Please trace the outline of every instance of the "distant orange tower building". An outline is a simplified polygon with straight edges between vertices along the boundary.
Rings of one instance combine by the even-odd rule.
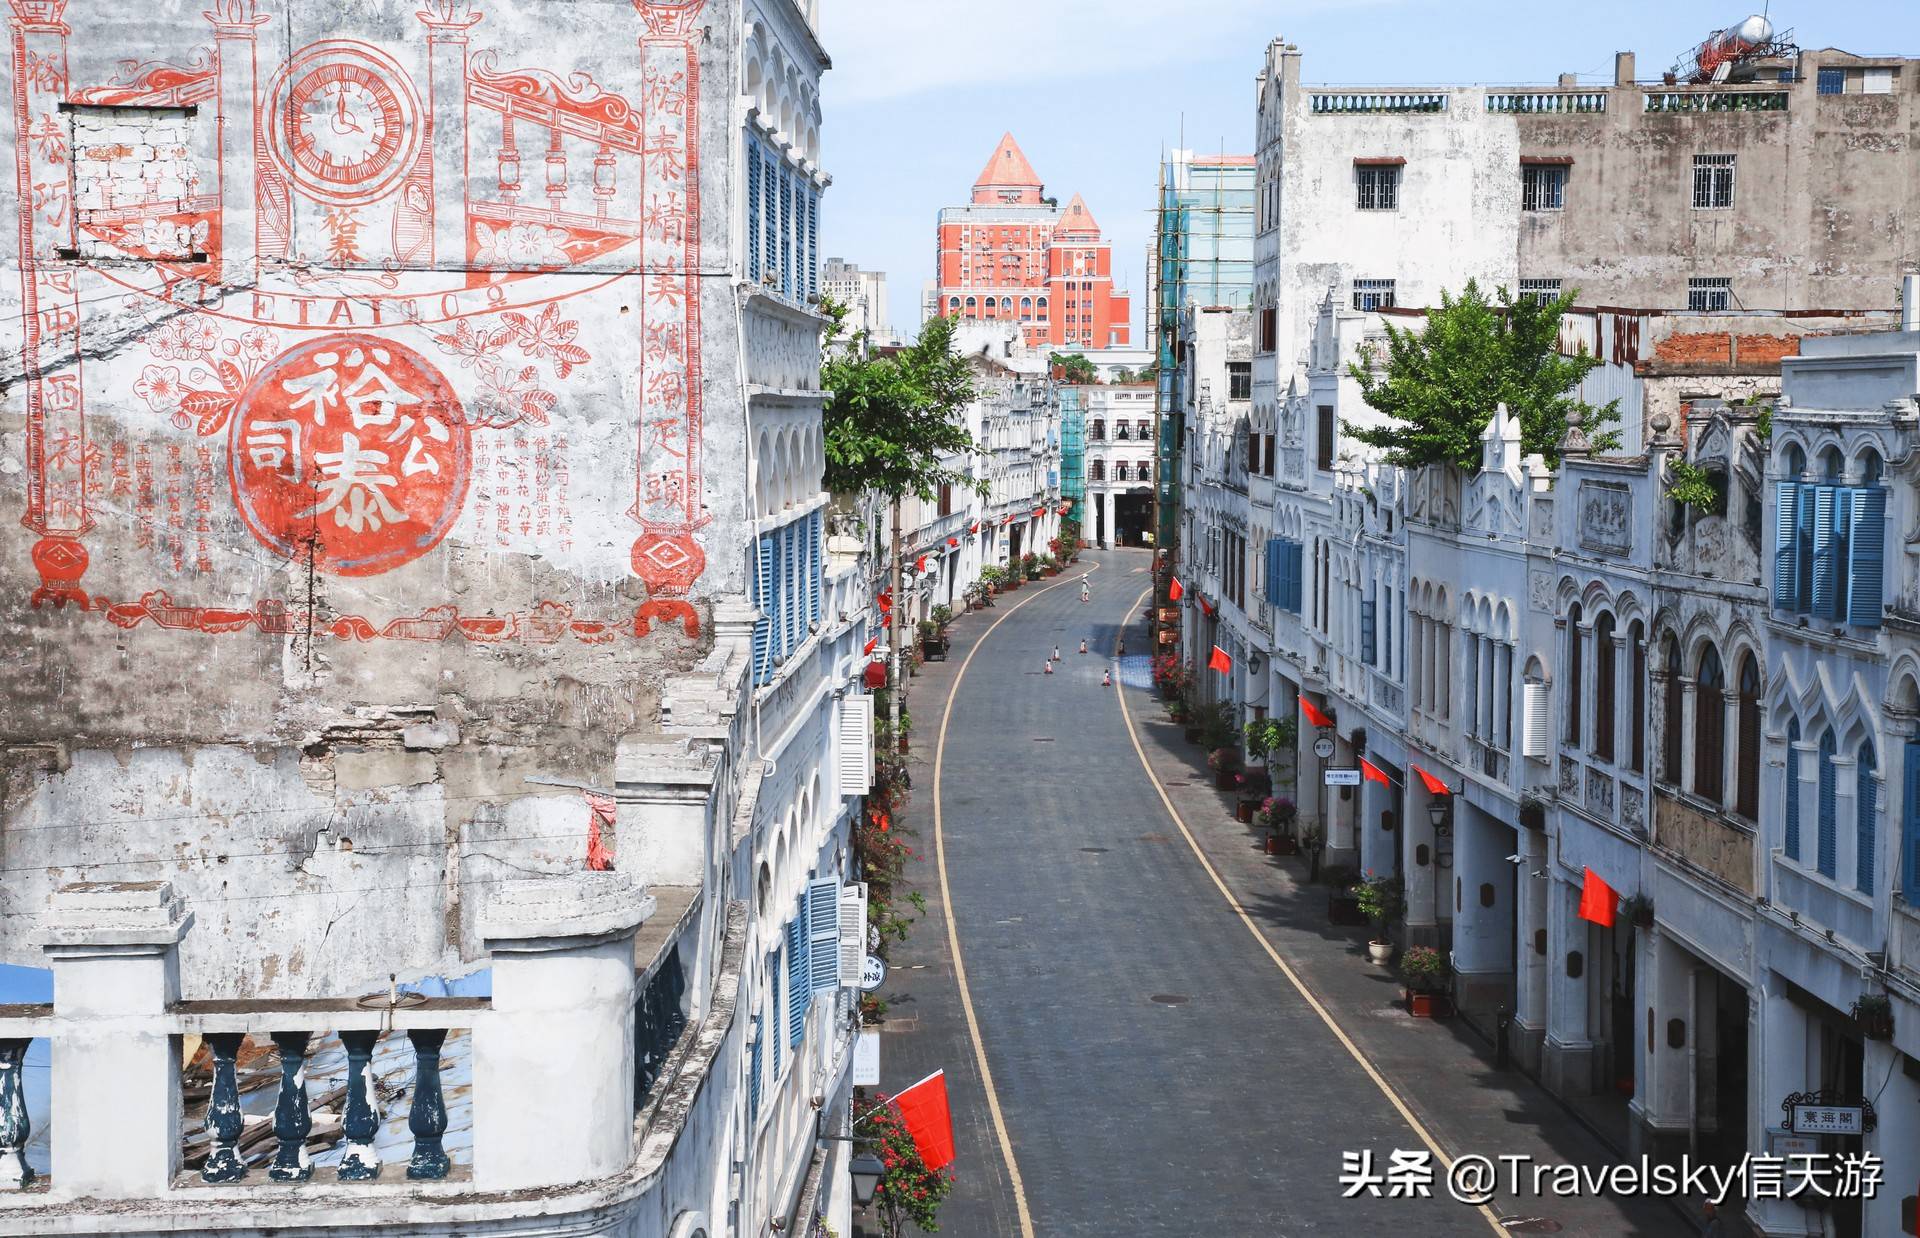
[[[1044,186],[1010,132],[1004,136],[973,187],[970,204],[943,208],[939,214],[937,271],[934,307],[947,316],[1020,323],[1027,343],[1034,346],[1124,347],[1130,345],[1130,297],[1113,289],[1111,248],[1081,197],[1076,194],[1063,210],[1044,194]]]

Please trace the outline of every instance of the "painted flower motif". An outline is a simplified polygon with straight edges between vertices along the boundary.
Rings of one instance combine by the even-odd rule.
[[[590,360],[590,353],[573,342],[580,326],[576,320],[562,320],[559,316],[559,302],[550,302],[536,320],[516,313],[502,314],[502,321],[511,332],[516,343],[527,356],[552,359],[557,378],[565,379],[574,367]]]
[[[474,226],[478,245],[475,262],[484,267],[519,268],[563,265],[569,261],[565,246],[569,236],[565,230],[534,224],[513,224],[497,229],[480,222]]]
[[[177,412],[184,396],[180,380],[180,371],[177,367],[148,365],[144,368],[140,377],[134,384],[134,393],[145,401],[154,412],[171,415]]]
[[[461,318],[452,332],[432,333],[432,339],[441,351],[457,358],[462,369],[485,368],[491,364],[491,359],[504,347],[511,334],[505,329],[494,331],[476,330],[471,319]]]
[[[137,246],[156,256],[171,256],[185,253],[188,236],[187,230],[166,219],[149,219],[142,221]]]
[[[183,338],[187,346],[192,350],[203,355],[210,355],[220,344],[220,332],[211,320],[202,316],[196,316],[188,321],[183,333]]]
[[[256,326],[243,333],[239,339],[239,356],[252,366],[263,363],[272,357],[276,346],[276,342],[271,332],[263,327]]]

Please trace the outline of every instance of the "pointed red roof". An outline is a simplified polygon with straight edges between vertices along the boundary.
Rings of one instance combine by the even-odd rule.
[[[1071,199],[1062,213],[1055,229],[1056,234],[1085,235],[1097,237],[1100,231],[1099,226],[1080,194],[1076,193]]]
[[[1043,185],[1012,135],[1009,131],[1003,137],[976,181],[973,194],[975,203],[1016,201],[1038,203]]]

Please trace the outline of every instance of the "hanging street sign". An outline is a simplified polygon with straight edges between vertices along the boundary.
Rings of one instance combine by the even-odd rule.
[[[876,955],[868,954],[865,959],[861,979],[860,988],[862,992],[871,992],[878,989],[884,984],[887,972],[886,962]]]
[[[1333,756],[1335,749],[1335,742],[1330,736],[1322,735],[1314,740],[1313,749],[1314,755],[1321,760],[1325,760]]]
[[[880,1081],[880,1034],[876,1031],[862,1031],[855,1042],[851,1071],[852,1086],[878,1087]]]
[[[1791,1100],[1786,1105],[1788,1113],[1787,1130],[1798,1135],[1823,1135],[1860,1136],[1870,1129],[1867,1119],[1867,1107],[1862,1104],[1822,1104]]]
[[[1348,787],[1359,786],[1362,780],[1361,771],[1357,768],[1335,768],[1324,769],[1324,785],[1329,786]]]

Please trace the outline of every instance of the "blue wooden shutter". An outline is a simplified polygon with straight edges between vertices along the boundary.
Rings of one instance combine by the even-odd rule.
[[[1821,617],[1838,617],[1838,604],[1839,565],[1836,556],[1835,531],[1835,487],[1828,485],[1813,486],[1813,572],[1812,613]]]
[[[1820,873],[1830,878],[1835,877],[1837,872],[1837,785],[1837,775],[1834,763],[1837,745],[1831,728],[1824,733],[1819,745],[1818,768],[1818,839],[1817,868]]]
[[[758,684],[767,682],[771,678],[773,661],[774,553],[773,538],[766,536],[756,539],[755,577],[753,584],[753,600],[758,613],[753,629],[752,646],[752,666],[754,682]]]
[[[802,593],[803,589],[799,522],[793,522],[782,529],[784,573],[783,580],[784,654],[790,656],[801,642]]]
[[[1281,556],[1281,541],[1277,538],[1269,538],[1266,543],[1264,557],[1263,596],[1270,606],[1276,607],[1280,606],[1282,597],[1280,560]]]
[[[1870,896],[1873,892],[1876,869],[1877,826],[1878,812],[1875,754],[1869,742],[1863,742],[1859,750],[1856,768],[1856,888]]]
[[[807,195],[807,207],[805,261],[805,292],[809,298],[816,297],[818,292],[818,223],[820,195],[818,190],[809,188]]]
[[[816,625],[821,621],[823,606],[824,569],[823,542],[823,515],[817,509],[809,518],[807,534],[807,547],[809,559],[808,576],[808,622]]]
[[[747,178],[746,196],[747,202],[747,229],[746,244],[748,263],[747,276],[750,284],[758,285],[760,272],[761,194],[760,158],[756,143],[749,137],[746,150]]]
[[[782,294],[791,297],[794,291],[793,217],[795,192],[794,179],[791,168],[783,165],[781,173],[780,212],[780,239],[779,288]]]
[[[1304,547],[1300,542],[1290,542],[1289,547],[1288,586],[1288,609],[1297,615],[1301,613],[1303,605]]]
[[[1904,897],[1910,906],[1920,906],[1920,742],[1908,741],[1904,747],[1903,802],[1902,806],[1904,859],[1903,884]]]
[[[1790,483],[1776,485],[1776,546],[1774,556],[1773,602],[1776,608],[1791,611],[1797,609],[1797,600],[1800,594],[1799,573],[1802,569],[1798,555],[1797,532],[1797,510],[1798,486]]]
[[[782,974],[777,950],[769,958],[768,968],[771,979],[771,1002],[768,1009],[767,1038],[770,1042],[772,1051],[770,1080],[778,1081],[782,1070],[784,1037],[778,1034],[780,1017],[782,1008],[781,995]]]
[[[1853,626],[1876,628],[1881,625],[1884,582],[1884,538],[1886,491],[1879,487],[1865,487],[1852,490],[1848,547],[1849,561],[1847,577],[1846,621]]]
[[[1785,850],[1788,857],[1796,861],[1801,861],[1800,816],[1801,788],[1800,784],[1799,755],[1796,748],[1801,736],[1797,718],[1789,721],[1787,736],[1786,774],[1784,783],[1785,803]]]
[[[748,1091],[750,1123],[756,1121],[758,1116],[762,1082],[763,1058],[763,1016],[756,1014],[752,1020],[752,1038],[750,1049]]]
[[[836,992],[839,986],[839,905],[841,886],[837,879],[827,878],[809,882],[805,902],[809,948],[809,988],[813,994]]]
[[[1362,599],[1360,621],[1361,626],[1360,639],[1361,644],[1360,657],[1363,664],[1372,665],[1376,662],[1376,620],[1377,602],[1371,598]]]
[[[762,151],[765,162],[763,188],[764,195],[763,228],[764,241],[763,276],[762,283],[775,276],[778,268],[778,222],[779,166],[775,156],[769,151]]]
[[[789,967],[787,1013],[789,1046],[797,1046],[804,1035],[806,1015],[811,998],[810,971],[808,953],[809,942],[805,924],[806,905],[804,897],[787,927]]]

